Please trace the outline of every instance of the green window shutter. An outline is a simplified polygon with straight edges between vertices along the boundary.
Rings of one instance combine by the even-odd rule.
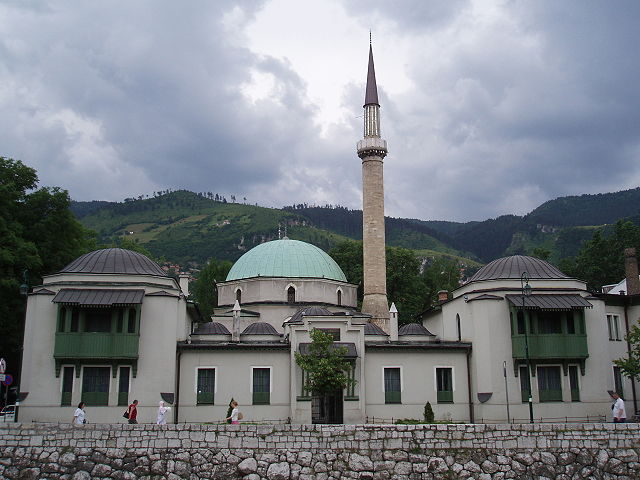
[[[538,379],[540,402],[557,402],[562,401],[562,392],[560,367],[538,367],[537,371]]]
[[[107,406],[109,398],[110,367],[83,367],[83,374],[82,401],[86,403],[89,406]]]
[[[384,381],[385,399],[385,403],[390,404],[401,404],[401,385],[400,368],[384,368]]]
[[[436,368],[437,394],[437,399],[438,403],[453,403],[453,388],[452,381],[453,375],[452,368]]]
[[[574,365],[569,365],[569,377],[571,393],[571,402],[580,402],[580,395],[578,379],[578,367]]]
[[[253,404],[270,404],[270,391],[271,387],[270,382],[270,368],[253,368]]]
[[[61,406],[67,406],[71,405],[72,394],[73,382],[74,367],[64,367],[63,371],[62,386]]]
[[[215,376],[215,369],[206,369],[198,369],[197,388],[197,405],[203,405],[205,404],[214,405]]]

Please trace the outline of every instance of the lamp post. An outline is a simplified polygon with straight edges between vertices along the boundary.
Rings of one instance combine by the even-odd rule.
[[[24,337],[26,322],[26,317],[27,299],[29,290],[28,271],[26,268],[23,272],[23,282],[19,287],[20,294],[25,297],[25,311],[22,323],[22,336],[20,344],[19,352],[18,375],[18,382],[16,392],[16,396],[14,420],[17,424],[19,413],[19,408],[21,397],[20,387],[22,382],[22,363],[23,359]]]
[[[529,284],[529,276],[527,272],[523,272],[521,276],[521,287],[522,309],[523,321],[524,325],[525,353],[527,372],[527,379],[529,390],[529,399],[528,397],[530,423],[534,423],[533,408],[532,391],[531,370],[528,341],[527,324],[525,314],[525,298],[531,295],[532,288]]]

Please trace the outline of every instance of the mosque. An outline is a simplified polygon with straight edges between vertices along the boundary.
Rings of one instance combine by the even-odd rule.
[[[264,243],[245,253],[233,266],[225,281],[217,283],[218,307],[209,322],[203,322],[196,304],[190,301],[187,278],[173,279],[143,254],[116,248],[99,250],[83,255],[55,274],[48,276],[28,296],[19,419],[30,422],[70,422],[74,405],[85,401],[88,421],[93,423],[122,421],[122,412],[133,399],[139,400],[140,422],[152,422],[159,399],[172,405],[172,422],[214,422],[224,420],[231,397],[238,401],[245,421],[267,423],[373,423],[405,418],[422,419],[426,402],[431,403],[436,419],[467,422],[548,421],[596,421],[610,414],[609,391],[620,391],[629,411],[637,410],[635,384],[621,375],[612,360],[625,356],[628,348],[623,335],[640,319],[640,285],[635,252],[628,251],[626,291],[593,296],[584,282],[569,277],[547,262],[527,256],[503,257],[484,266],[464,285],[450,293],[444,291],[439,303],[423,313],[418,323],[399,326],[397,310],[386,294],[383,174],[387,145],[380,133],[380,115],[372,51],[370,47],[365,101],[364,136],[356,145],[363,172],[364,297],[361,312],[357,308],[357,285],[349,283],[339,265],[323,251],[308,243],[285,238]],[[308,354],[312,329],[325,330],[342,349],[354,385],[319,398],[305,389],[305,373],[295,362],[294,353]]]

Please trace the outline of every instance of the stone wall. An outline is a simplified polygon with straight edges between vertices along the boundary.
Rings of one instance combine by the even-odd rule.
[[[631,479],[640,478],[640,424],[619,424],[461,425],[349,425],[329,426],[307,425],[204,425],[198,424],[158,425],[88,424],[78,428],[68,424],[2,424],[0,428],[0,477],[31,479],[41,478],[64,479],[113,478],[118,479],[154,478],[183,479],[307,480],[354,479],[390,480],[395,479],[553,479],[594,478]]]

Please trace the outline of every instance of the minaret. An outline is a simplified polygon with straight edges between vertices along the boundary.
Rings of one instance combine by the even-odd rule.
[[[357,143],[357,153],[362,161],[363,203],[363,220],[364,294],[362,312],[372,315],[374,322],[389,334],[389,308],[386,289],[386,270],[383,173],[383,160],[387,153],[387,143],[380,135],[380,113],[371,42],[370,43],[368,70],[364,107],[364,138]]]

